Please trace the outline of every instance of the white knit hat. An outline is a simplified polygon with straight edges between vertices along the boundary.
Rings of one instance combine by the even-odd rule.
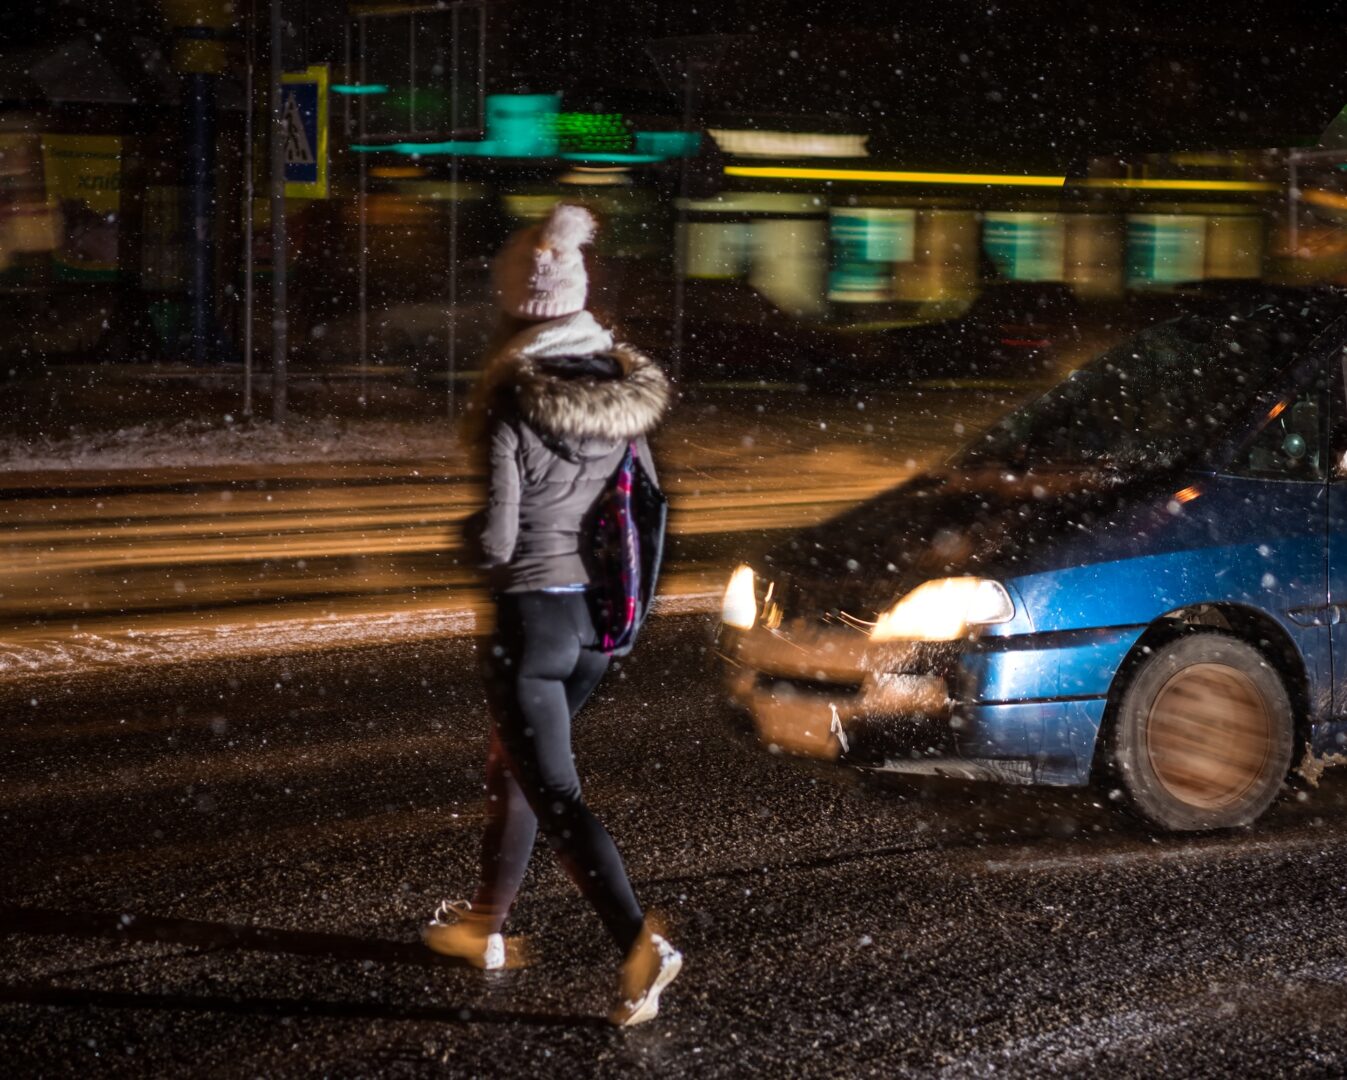
[[[589,211],[578,205],[558,203],[540,224],[516,231],[492,262],[496,295],[502,308],[509,314],[531,320],[549,320],[584,310],[587,293],[587,275],[580,247],[593,240],[597,224]]]

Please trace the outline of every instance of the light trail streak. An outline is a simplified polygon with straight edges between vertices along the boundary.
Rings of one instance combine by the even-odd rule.
[[[1230,192],[1270,192],[1279,189],[1273,182],[1240,180],[1164,178],[1070,178],[1064,175],[1027,175],[996,173],[971,173],[912,170],[844,169],[815,167],[751,166],[729,165],[722,170],[728,176],[765,179],[837,181],[968,186],[1003,186],[1065,189],[1076,187],[1105,189]]]
[[[415,640],[472,633],[489,606],[477,572],[457,563],[458,525],[477,500],[475,480],[456,456],[433,461],[278,465],[12,475],[0,507],[0,682],[52,673],[182,661],[207,655],[243,656]],[[728,567],[743,548],[784,530],[817,522],[898,482],[914,468],[953,449],[954,418],[918,413],[900,438],[866,433],[857,416],[830,415],[825,439],[818,424],[784,414],[765,428],[728,416],[702,419],[669,440],[661,457],[662,479],[672,501],[670,560],[661,583],[661,609],[698,610],[716,603]],[[959,414],[970,430],[1001,410],[991,402]]]
[[[940,171],[844,169],[808,167],[744,166],[731,165],[724,168],[725,175],[748,178],[853,181],[879,183],[900,183],[954,185],[1035,187],[1062,188],[1068,179],[1064,176],[945,172]]]
[[[294,605],[318,600],[327,612],[358,614],[364,601],[377,596],[382,614],[429,599],[437,609],[472,610],[480,600],[477,573],[456,563],[457,528],[475,497],[469,481],[385,484],[260,492],[189,492],[174,494],[142,492],[105,497],[92,520],[87,499],[12,501],[0,513],[0,616],[10,629],[0,629],[0,646],[58,649],[66,635],[96,632],[111,641],[132,618],[140,634],[167,626],[163,619],[186,612],[194,632],[216,625],[264,625],[284,610],[301,619]],[[852,450],[810,455],[810,476],[772,463],[747,474],[740,463],[672,475],[674,536],[685,541],[783,529],[813,523],[892,484],[900,475]],[[683,566],[682,592],[718,586],[719,564],[713,567]]]

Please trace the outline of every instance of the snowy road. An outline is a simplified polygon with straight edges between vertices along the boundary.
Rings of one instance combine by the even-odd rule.
[[[64,450],[71,468],[57,469],[50,449],[41,469],[0,471],[0,681],[41,678],[91,666],[111,670],[146,664],[431,637],[470,631],[485,600],[473,573],[457,564],[456,525],[472,508],[473,478],[446,425],[378,423],[352,429],[347,450],[339,431],[325,428],[325,442],[301,426],[287,445],[269,432],[254,460],[237,431],[184,441],[181,466],[166,467],[166,437],[133,430],[120,446],[112,437]],[[794,397],[762,413],[735,403],[685,406],[662,434],[656,448],[673,507],[670,561],[662,589],[672,610],[706,608],[737,556],[780,530],[818,521],[890,485],[952,449],[1005,408],[1004,393],[910,393],[905,397],[855,403]],[[132,467],[138,453],[154,465]]]
[[[416,946],[415,927],[441,897],[470,889],[479,830],[483,721],[470,638],[129,671],[115,681],[93,672],[47,681],[36,703],[0,686],[6,724],[0,834],[0,1057],[9,1075],[155,1076],[1044,1076],[1340,1076],[1347,1068],[1347,786],[1334,772],[1306,802],[1290,798],[1256,829],[1233,834],[1154,839],[1115,817],[1098,795],[933,785],[874,788],[849,785],[761,752],[734,735],[706,662],[707,620],[689,616],[657,620],[636,656],[607,681],[577,725],[577,755],[590,799],[626,851],[639,895],[667,913],[690,962],[656,1024],[623,1034],[601,1024],[614,963],[596,920],[540,848],[514,919],[539,953],[535,966],[494,979],[437,961]]]

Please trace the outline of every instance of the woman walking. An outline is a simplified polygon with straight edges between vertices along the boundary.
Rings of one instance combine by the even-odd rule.
[[[594,237],[594,219],[582,207],[560,204],[541,224],[516,232],[496,259],[492,271],[508,337],[487,364],[471,419],[470,439],[487,457],[488,490],[481,541],[496,608],[496,627],[483,661],[493,724],[487,766],[487,826],[483,842],[479,885],[472,901],[444,905],[422,935],[428,947],[489,970],[507,966],[504,923],[524,875],[539,826],[574,883],[596,911],[622,955],[618,1000],[609,1017],[624,1027],[656,1016],[659,994],[678,975],[683,958],[641,911],[615,843],[583,800],[571,747],[571,723],[608,668],[594,612],[593,519],[597,505],[633,443],[642,465],[654,476],[646,436],[666,410],[671,392],[662,371],[645,355],[615,341],[586,308],[587,280],[581,247]]]

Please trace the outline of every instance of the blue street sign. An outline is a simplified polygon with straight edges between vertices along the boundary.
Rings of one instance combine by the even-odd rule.
[[[327,97],[328,71],[326,65],[318,65],[303,72],[282,76],[282,118],[284,133],[285,178],[288,197],[327,197],[328,110]]]

